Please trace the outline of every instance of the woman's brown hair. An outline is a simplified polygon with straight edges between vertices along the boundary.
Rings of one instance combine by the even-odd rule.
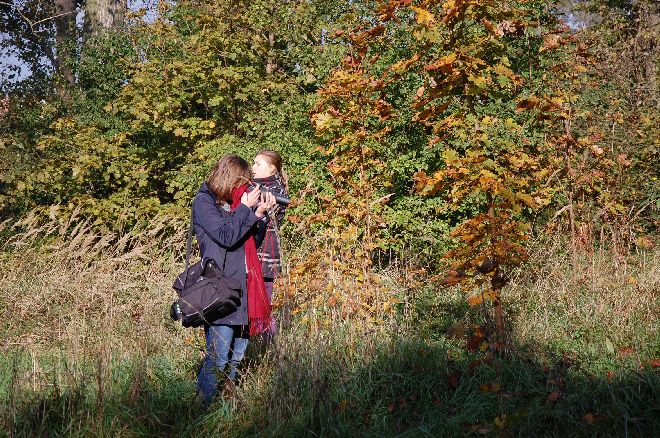
[[[284,185],[286,190],[288,191],[288,178],[282,167],[283,163],[282,157],[278,152],[271,150],[263,149],[258,152],[256,156],[261,156],[265,158],[268,162],[270,164],[274,166]]]
[[[221,204],[227,201],[231,202],[231,193],[233,189],[247,183],[251,180],[251,172],[249,164],[244,159],[237,155],[225,155],[219,160],[211,171],[207,180],[207,186],[216,197],[216,203]]]

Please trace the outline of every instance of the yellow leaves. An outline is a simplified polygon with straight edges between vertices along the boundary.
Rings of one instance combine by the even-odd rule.
[[[312,121],[317,131],[322,131],[326,130],[334,124],[334,117],[328,112],[316,113],[312,118]]]
[[[51,124],[51,128],[58,130],[71,129],[75,128],[76,124],[75,120],[73,118],[67,117],[61,117],[63,118],[59,118]]]
[[[507,416],[506,414],[502,414],[502,415],[496,417],[494,421],[495,424],[499,429],[503,429],[506,425]],[[494,384],[492,385],[497,385],[498,387],[497,391],[492,391],[495,392],[499,391],[499,386],[498,384]]]
[[[480,88],[485,88],[485,86],[489,83],[488,78],[482,76],[468,75],[467,79],[471,82],[476,86]]]
[[[504,35],[504,34],[503,30],[496,26],[486,18],[481,18],[481,22],[492,35],[499,38],[500,37]]]
[[[517,75],[510,69],[506,66],[501,63],[492,67],[491,70],[495,73],[508,79],[516,85],[522,85],[523,81],[521,77]]]
[[[486,301],[491,301],[499,300],[500,296],[499,291],[492,289],[490,289],[482,293],[477,293],[472,295],[468,297],[468,301],[469,305],[473,307]]]
[[[409,67],[420,59],[420,58],[419,54],[415,54],[414,56],[406,60],[400,61],[394,64],[390,67],[390,70],[396,73],[400,73],[406,71]]]
[[[560,47],[563,42],[561,35],[555,34],[547,34],[543,36],[543,46],[539,49],[539,53],[541,53],[549,50],[553,50]]]
[[[442,154],[443,159],[446,164],[455,164],[460,163],[460,160],[456,151],[452,149],[446,149]]]
[[[644,236],[640,236],[635,239],[635,244],[639,247],[645,249],[652,249],[654,246],[654,241],[648,237]]]
[[[434,14],[425,9],[411,5],[411,9],[416,12],[416,17],[417,23],[427,26],[433,25],[434,19]]]
[[[383,304],[383,311],[387,313],[392,313],[396,310],[395,305],[400,304],[400,300],[395,297],[389,297]]]
[[[445,12],[445,16],[442,21],[447,24],[449,23],[460,14],[462,10],[464,10],[466,5],[464,0],[447,0],[443,5],[443,11]]]
[[[445,56],[444,56],[425,66],[424,69],[426,71],[434,71],[438,70],[444,73],[450,73],[453,69],[453,65],[457,58],[456,53],[451,53]]]
[[[486,169],[482,169],[479,174],[478,178],[476,178],[479,182],[482,188],[482,190],[487,191],[495,186],[499,185],[500,181],[499,182],[499,177],[490,171]]]
[[[517,192],[519,193],[516,193],[516,198],[524,202],[527,206],[531,208],[535,208],[537,206],[535,200],[529,194],[521,192]]]

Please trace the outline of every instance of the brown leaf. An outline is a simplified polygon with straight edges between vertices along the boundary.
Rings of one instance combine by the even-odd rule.
[[[539,51],[541,52],[558,48],[561,44],[562,40],[561,36],[557,34],[549,34],[543,36],[544,43],[543,44]]]
[[[627,346],[619,349],[619,355],[620,357],[624,357],[635,352],[635,348],[632,346]]]
[[[468,338],[466,345],[466,349],[469,351],[476,351],[481,345],[484,339],[484,333],[479,329],[477,329],[472,336]]]
[[[452,372],[447,378],[447,382],[450,387],[454,389],[455,389],[459,386],[461,378],[461,374],[458,372]]]
[[[463,339],[465,336],[465,325],[460,323],[458,323],[450,326],[447,330],[446,335],[448,338],[459,339]]]
[[[424,70],[428,71],[432,71],[439,70],[444,73],[450,73],[453,69],[453,64],[457,57],[455,53],[452,53],[439,59],[425,66]]]
[[[540,103],[538,99],[534,97],[530,97],[528,98],[522,99],[517,102],[516,111],[517,112],[519,112],[537,107]]]
[[[553,391],[547,394],[547,400],[551,402],[553,402],[557,400],[561,397],[562,393],[559,391]]]
[[[482,303],[484,300],[484,295],[479,293],[468,297],[468,304],[472,307]]]
[[[596,419],[597,416],[594,414],[590,412],[583,416],[583,420],[588,424],[593,424]]]
[[[501,385],[499,383],[493,382],[489,382],[491,383],[481,384],[480,387],[480,392],[484,393],[493,392],[497,392],[501,389]]]
[[[499,26],[495,27],[492,22],[482,17],[481,22],[481,23],[486,27],[489,32],[495,36],[500,37],[504,35],[504,33],[501,27]]]
[[[426,186],[428,181],[428,179],[427,175],[425,171],[418,171],[413,175],[414,187],[415,191],[419,192],[423,190]]]

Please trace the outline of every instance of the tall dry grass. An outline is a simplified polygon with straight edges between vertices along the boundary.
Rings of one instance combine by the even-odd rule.
[[[118,236],[96,234],[89,223],[75,217],[63,222],[44,222],[28,216],[1,247],[0,264],[1,369],[0,380],[1,416],[7,436],[399,436],[450,436],[496,432],[534,436],[557,436],[572,430],[579,435],[600,435],[615,431],[641,437],[660,428],[654,416],[660,381],[649,364],[658,354],[658,251],[631,256],[625,266],[603,251],[585,255],[574,269],[559,241],[539,243],[528,266],[517,274],[503,293],[512,348],[508,356],[474,367],[482,352],[465,350],[467,339],[450,332],[454,325],[489,324],[488,308],[470,308],[461,292],[409,279],[418,276],[411,264],[402,263],[383,272],[390,295],[398,297],[397,312],[377,323],[315,307],[293,315],[286,302],[279,311],[281,329],[272,343],[251,342],[250,355],[236,399],[216,402],[206,413],[193,410],[194,378],[203,347],[201,330],[183,329],[168,319],[169,306],[174,297],[170,282],[182,268],[186,225],[164,217],[155,219],[149,227]],[[295,248],[289,248],[288,263],[296,264]],[[585,423],[583,416],[592,413],[598,421]],[[548,401],[548,392],[560,394],[558,400]],[[617,372],[612,376],[602,374],[603,369]]]
[[[567,246],[560,239],[538,242],[531,250],[531,258],[528,264],[517,273],[504,297],[504,305],[510,312],[510,336],[519,343],[531,345],[568,347],[583,355],[589,354],[593,357],[609,357],[617,355],[635,356],[640,364],[644,356],[660,357],[660,251],[656,250],[630,254],[623,258],[604,247],[581,252],[574,266]]]
[[[97,233],[88,220],[79,220],[74,214],[69,220],[42,223],[38,216],[29,216],[15,226],[26,230],[15,234],[4,243],[0,257],[0,289],[1,301],[0,316],[5,326],[4,337],[0,343],[2,347],[42,348],[52,346],[78,354],[96,355],[100,349],[112,349],[114,353],[134,352],[137,344],[150,348],[172,348],[172,327],[163,323],[167,316],[166,310],[174,297],[171,285],[173,274],[181,268],[182,248],[185,241],[185,226],[167,217],[156,218],[147,230],[132,230],[121,236]]]

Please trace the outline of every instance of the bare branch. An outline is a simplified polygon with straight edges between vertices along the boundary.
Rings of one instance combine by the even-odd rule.
[[[39,20],[34,22],[22,13],[19,7],[11,3],[8,3],[4,1],[0,1],[0,5],[8,6],[13,9],[23,18],[25,22],[27,22],[30,28],[31,32],[35,34],[39,32],[34,29],[34,26],[38,25],[38,24],[64,16],[76,13],[77,11],[66,12]]]

